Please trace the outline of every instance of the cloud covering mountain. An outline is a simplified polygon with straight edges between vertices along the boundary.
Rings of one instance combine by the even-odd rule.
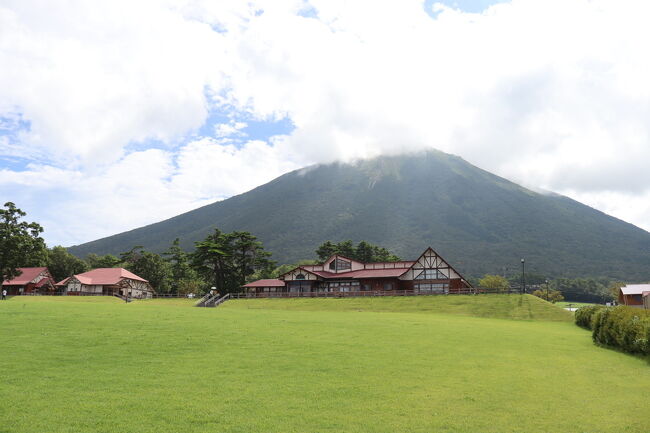
[[[13,201],[45,225],[49,243],[73,244],[147,224],[250,189],[283,173],[311,163],[354,159],[434,148],[458,154],[478,166],[534,188],[561,192],[640,226],[650,229],[650,176],[644,166],[650,159],[650,82],[650,60],[644,54],[650,31],[645,21],[650,5],[628,0],[517,1],[496,3],[474,12],[430,1],[350,2],[332,0],[255,2],[226,1],[48,2],[3,1],[0,14],[0,199]]]

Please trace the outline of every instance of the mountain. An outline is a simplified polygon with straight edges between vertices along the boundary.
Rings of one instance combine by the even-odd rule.
[[[216,227],[224,231],[245,230],[256,234],[279,263],[291,263],[300,259],[315,258],[314,249],[325,240],[366,240],[386,247],[404,259],[415,259],[429,244],[468,277],[492,273],[518,274],[521,269],[520,259],[525,256],[527,271],[554,277],[604,276],[629,281],[650,280],[650,233],[563,196],[537,193],[471,165],[459,157],[435,151],[403,156],[386,156],[351,164],[317,165],[286,174],[250,191],[148,226],[69,248],[74,255],[121,253],[138,244],[158,253],[166,250],[174,238],[179,237],[183,246],[190,249]]]

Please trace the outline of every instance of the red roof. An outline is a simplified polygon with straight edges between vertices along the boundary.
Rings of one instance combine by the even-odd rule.
[[[111,285],[118,284],[123,279],[130,279],[144,282],[148,282],[148,281],[138,276],[123,268],[98,268],[84,273],[73,276],[81,283],[87,285]],[[57,284],[64,284],[64,281]]]
[[[281,280],[277,279],[262,279],[247,284],[242,287],[283,287],[285,286],[285,282]]]
[[[308,271],[314,274],[326,279],[356,278],[383,278],[398,277],[405,273],[410,268],[391,268],[389,269],[364,269],[347,272],[334,273],[325,271]]]
[[[8,281],[6,279],[3,283],[3,285],[25,285],[31,283],[37,276],[48,269],[45,267],[35,267],[31,268],[18,268],[22,273],[18,276],[13,279]]]

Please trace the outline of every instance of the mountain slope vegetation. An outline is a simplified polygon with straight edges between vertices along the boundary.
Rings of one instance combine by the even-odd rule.
[[[156,252],[164,251],[177,236],[181,239],[181,245],[190,249],[195,241],[202,240],[216,227],[225,231],[244,230],[254,233],[278,262],[285,263],[314,258],[314,249],[324,241],[365,240],[383,246],[404,259],[415,259],[427,246],[431,246],[468,277],[492,273],[514,275],[521,272],[520,258],[525,257],[527,271],[546,274],[550,277],[604,276],[629,281],[650,279],[650,233],[563,196],[537,193],[474,166],[459,157],[436,151],[400,156],[385,156],[352,164],[317,165],[289,173],[246,193],[188,212],[158,223],[70,248],[74,255],[118,253],[139,245]]]

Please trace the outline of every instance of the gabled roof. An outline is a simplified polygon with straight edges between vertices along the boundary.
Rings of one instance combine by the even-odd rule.
[[[363,269],[354,271],[334,273],[325,271],[309,271],[312,273],[326,279],[355,278],[379,278],[398,277],[405,273],[410,268],[406,267],[406,268],[373,269]]]
[[[625,295],[637,295],[641,294],[645,291],[650,291],[650,284],[635,284],[631,285],[627,285],[620,288],[621,292]]]
[[[277,279],[262,279],[247,284],[242,287],[250,287],[248,288],[257,287],[283,287],[285,286],[285,282],[281,280]]]
[[[81,274],[73,275],[80,283],[87,285],[112,285],[117,284],[124,279],[130,279],[144,282],[148,282],[148,281],[138,276],[123,268],[98,268]],[[65,284],[63,281],[57,284]]]
[[[438,253],[432,248],[428,247],[418,258],[414,263],[412,267],[429,251],[433,252],[437,257],[447,264],[447,266],[455,272],[460,278],[460,279],[470,287],[472,287],[472,286],[466,278],[459,272],[446,260]]]
[[[18,276],[11,280],[6,280],[1,284],[6,285],[24,285],[30,283],[44,271],[48,271],[46,267],[32,267],[30,268],[18,268],[22,273]]]

